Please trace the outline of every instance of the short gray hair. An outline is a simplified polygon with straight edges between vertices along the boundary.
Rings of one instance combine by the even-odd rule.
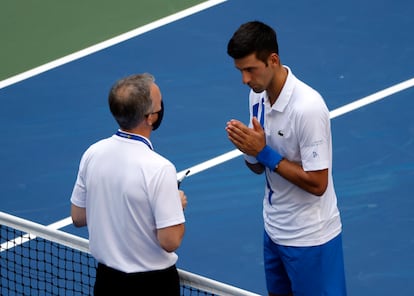
[[[145,116],[149,114],[152,110],[152,100],[150,94],[151,86],[155,81],[154,76],[148,73],[144,73],[142,74],[136,74],[128,76],[119,80],[111,87],[108,98],[109,107],[112,114],[119,125],[121,129],[130,129],[135,128],[138,124],[144,120]]]

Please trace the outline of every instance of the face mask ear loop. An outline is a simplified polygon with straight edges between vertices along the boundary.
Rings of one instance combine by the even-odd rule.
[[[157,112],[154,112],[158,114],[158,117],[156,121],[152,124],[153,130],[153,131],[157,129],[160,125],[162,121],[164,113],[164,104],[162,100],[161,103],[161,110]]]

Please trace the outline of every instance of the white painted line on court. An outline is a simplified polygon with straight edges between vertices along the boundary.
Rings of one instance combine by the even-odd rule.
[[[331,111],[330,112],[330,118],[335,118],[377,101],[414,86],[414,78],[412,78],[368,96],[355,101]],[[206,161],[194,166],[181,171],[177,173],[177,179],[184,175],[189,169],[190,171],[188,177],[223,163],[239,156],[243,154],[237,149],[235,149],[228,152]],[[46,226],[53,229],[59,229],[69,225],[73,222],[70,216],[66,218]],[[27,241],[27,237],[23,236],[15,239],[19,243],[23,243]]]
[[[334,110],[330,111],[330,118],[332,119],[339,116],[350,112],[379,100],[380,100],[414,86],[414,78],[410,79],[385,89],[363,98],[338,108]],[[243,154],[237,148],[231,151],[219,156],[184,170],[178,173],[178,176],[182,176],[187,170],[190,170],[189,176],[205,170],[219,164],[232,159]]]
[[[0,89],[42,73],[62,65],[81,58],[127,40],[135,37],[165,25],[214,6],[227,1],[228,0],[210,0],[194,6],[146,25],[125,33],[113,38],[97,44],[74,53],[51,62],[22,73],[2,81],[0,81]],[[332,119],[350,112],[377,101],[414,86],[414,78],[405,81],[363,98],[338,108],[334,110],[330,111],[330,118]],[[177,173],[177,178],[181,177],[190,169],[188,176],[193,175],[223,163],[239,156],[243,154],[237,149],[228,152]],[[73,223],[71,217],[68,217],[46,226],[53,229],[60,229]]]
[[[21,236],[5,242],[0,245],[0,248],[1,252],[11,249],[26,242],[36,238],[37,237],[29,234],[25,234]]]
[[[228,152],[216,157],[204,162],[182,171],[178,173],[177,174],[177,178],[179,178],[185,174],[189,169],[190,171],[189,176],[193,175],[220,164],[239,156],[242,154],[238,149],[235,149],[229,152]]]
[[[32,240],[36,238],[36,235],[35,235],[27,233],[20,236],[10,240],[1,244],[0,247],[1,252],[11,249],[28,241]],[[45,227],[55,230],[57,230],[66,226],[70,225],[72,222],[71,216],[61,220],[51,224]]]
[[[42,73],[65,64],[81,58],[122,42],[140,35],[183,18],[207,9],[214,6],[227,1],[228,0],[209,0],[184,10],[158,20],[110,39],[61,58],[45,64],[4,80],[0,82],[0,89],[1,89],[24,80]],[[10,241],[14,247],[36,237],[32,236],[29,240],[29,234],[25,234],[1,245],[1,250],[8,248]],[[73,223],[71,217],[66,218],[49,225],[46,227],[57,230]],[[197,172],[196,166],[195,171]]]
[[[330,118],[334,118],[357,109],[374,102],[380,100],[414,86],[414,78],[410,78],[412,79],[407,80],[385,89],[368,96],[336,109],[330,112]]]
[[[73,61],[84,57],[127,40],[143,34],[147,32],[166,25],[186,17],[197,13],[219,4],[228,1],[226,0],[210,0],[184,10],[158,20],[115,37],[81,50],[45,64],[11,77],[4,80],[0,81],[0,89],[1,89],[24,80]]]
[[[64,227],[71,224],[72,222],[71,216],[61,220],[54,223],[48,225],[47,228],[53,229],[56,230]]]
[[[334,118],[345,114],[372,103],[376,101],[380,100],[414,86],[414,78],[410,79],[390,87],[358,100],[338,108],[334,110],[330,111],[330,118]],[[223,163],[239,156],[243,154],[237,148],[228,152],[206,161],[194,166],[181,171],[177,173],[177,179],[184,175],[189,169],[190,171],[188,177]],[[69,217],[55,223],[63,226],[62,227],[66,226],[73,222]]]

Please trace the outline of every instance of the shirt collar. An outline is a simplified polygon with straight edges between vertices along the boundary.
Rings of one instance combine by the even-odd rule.
[[[149,139],[141,135],[136,134],[124,131],[123,131],[119,129],[116,133],[116,135],[122,138],[142,142],[148,146],[152,151],[153,149],[153,148],[152,144]]]
[[[284,65],[283,67],[287,70],[288,74],[286,80],[280,93],[275,103],[273,104],[272,109],[273,109],[279,112],[283,112],[288,104],[292,95],[295,86],[296,78],[291,71],[289,67]],[[265,100],[266,104],[270,105],[269,101],[267,91],[265,94]]]

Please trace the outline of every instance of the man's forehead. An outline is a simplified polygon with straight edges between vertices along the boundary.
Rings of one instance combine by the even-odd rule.
[[[151,96],[154,100],[155,101],[161,100],[161,93],[160,89],[157,84],[153,83],[151,85]]]
[[[235,65],[238,69],[254,68],[259,66],[263,62],[256,57],[255,53],[253,53],[243,58],[233,60]]]

